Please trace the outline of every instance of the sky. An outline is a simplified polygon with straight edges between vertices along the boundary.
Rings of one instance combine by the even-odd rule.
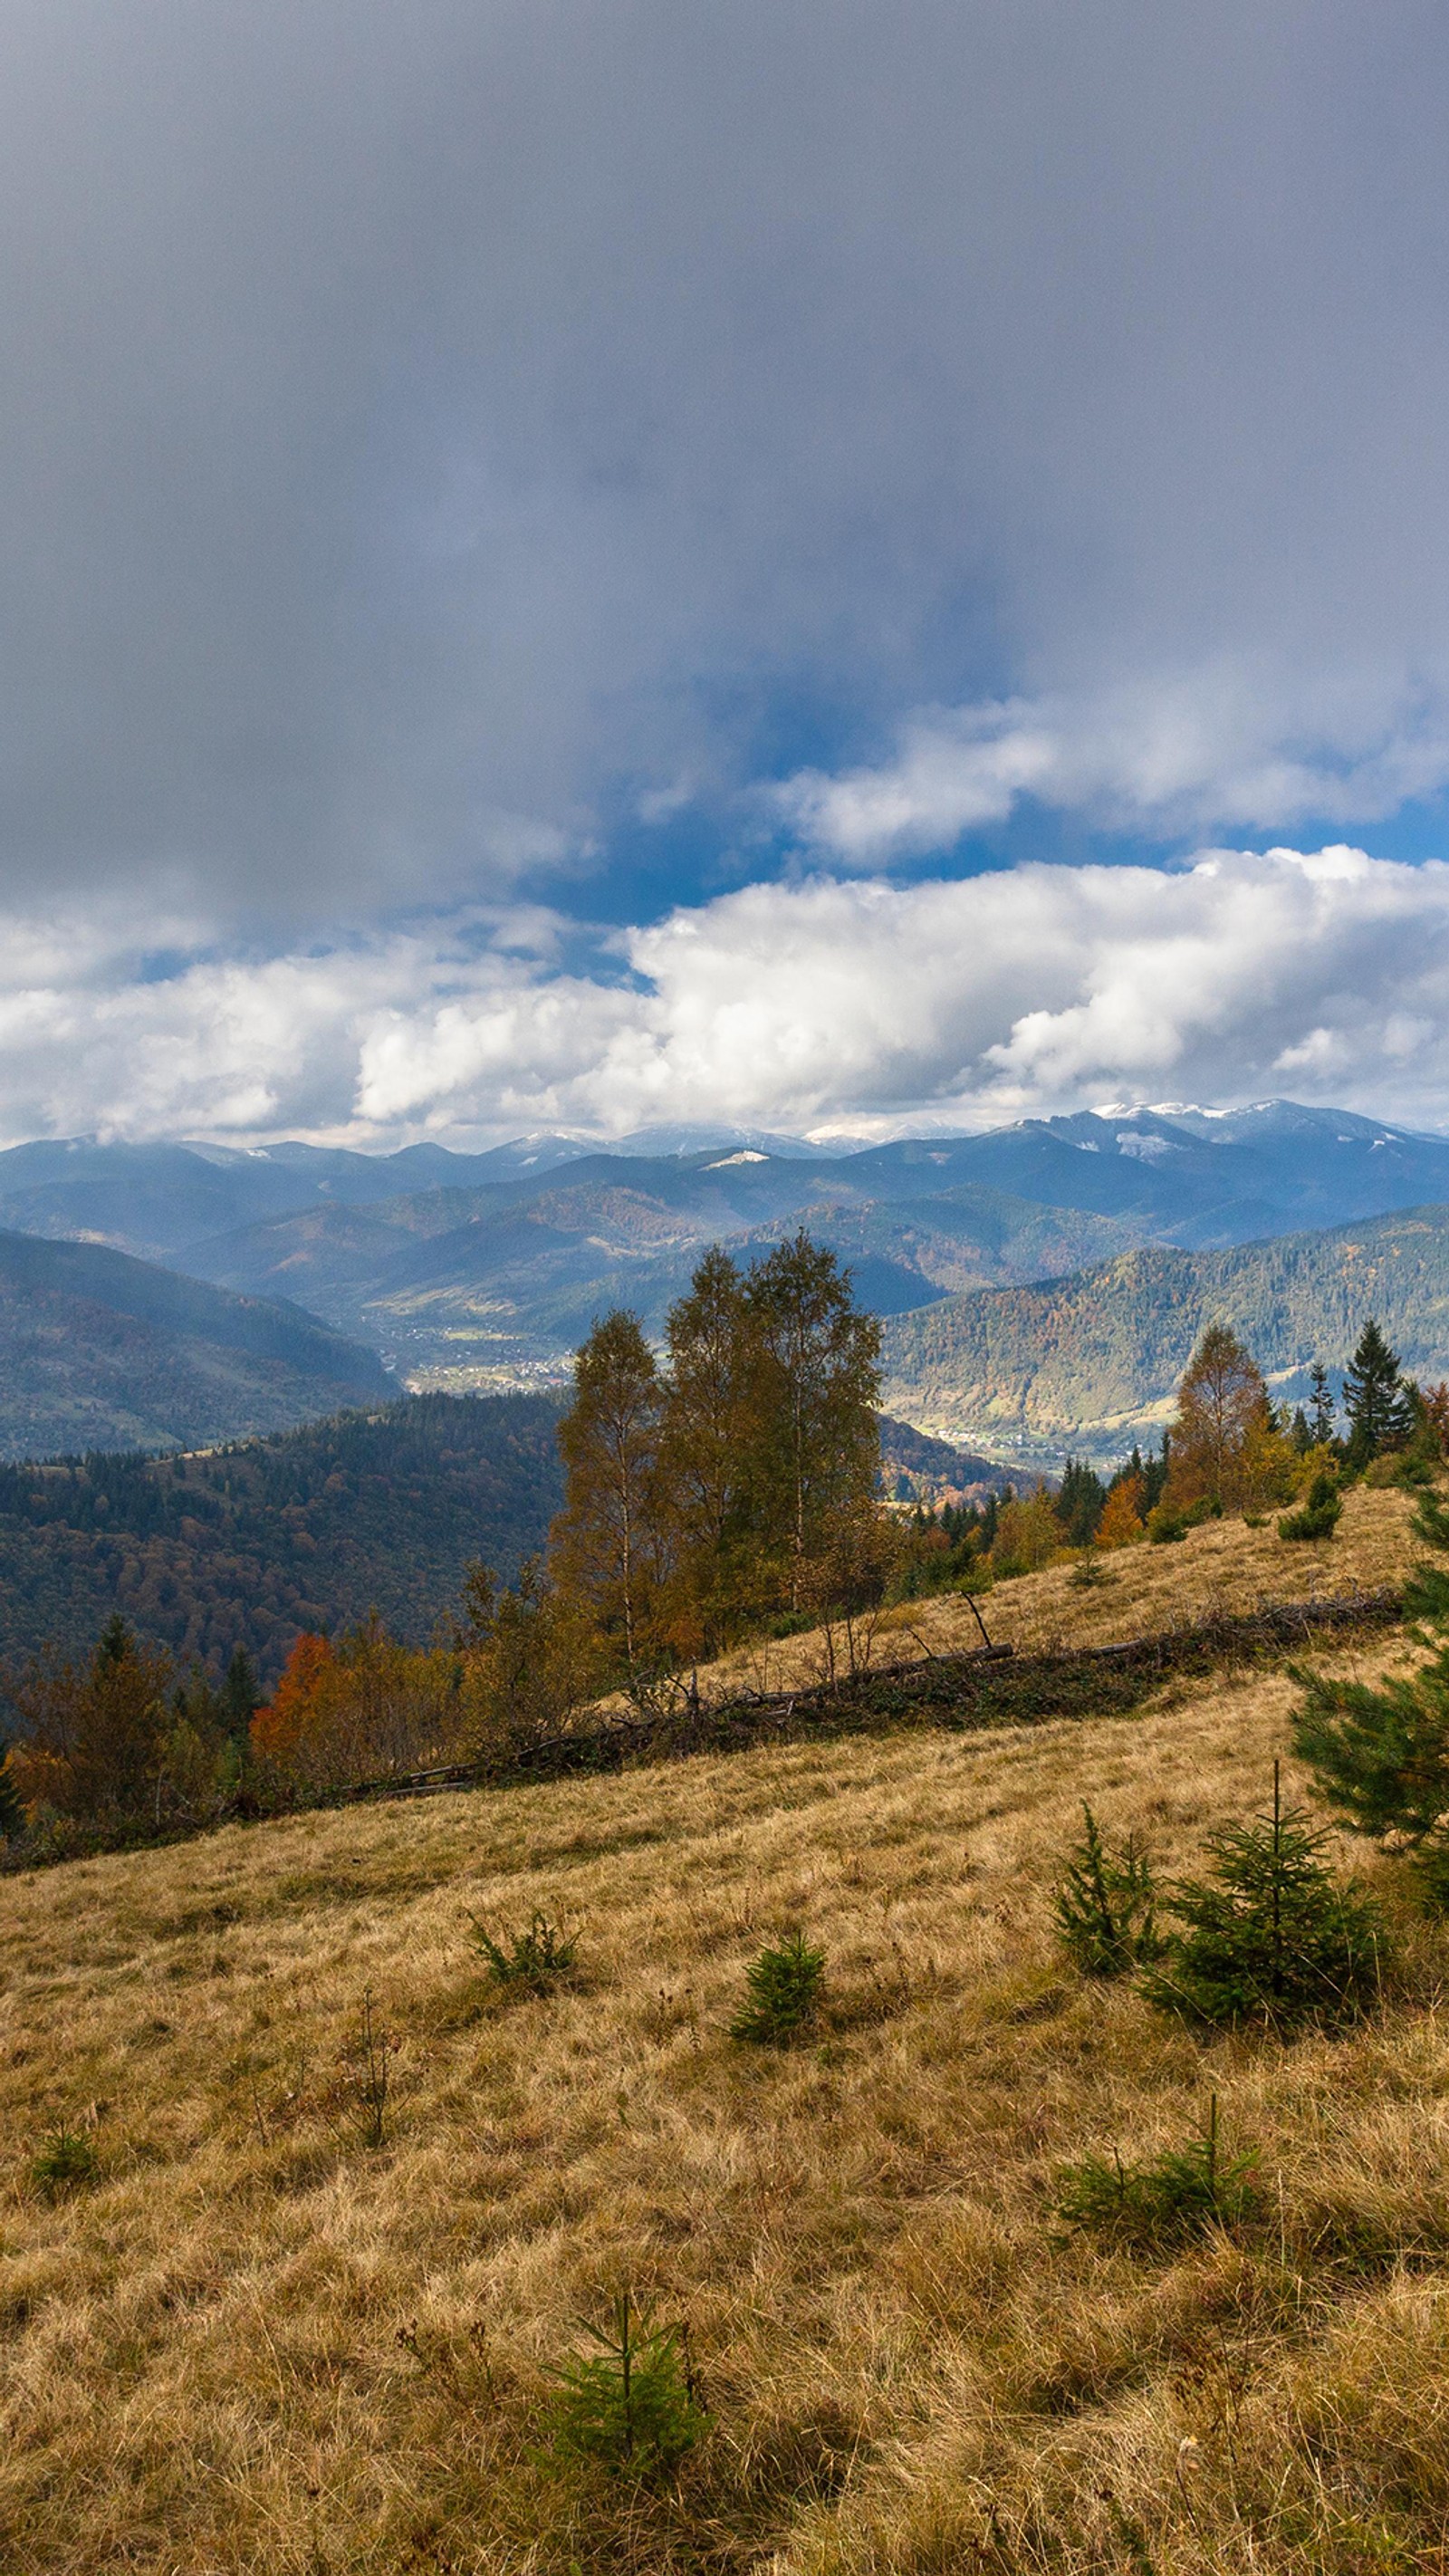
[[[9,0],[0,44],[0,1143],[53,1134],[481,1143],[540,1127],[613,1135],[656,1122],[721,1121],[837,1137],[976,1126],[1109,1100],[1327,1100],[1434,1128],[1449,1124],[1449,22],[1429,1],[867,0],[206,0]]]

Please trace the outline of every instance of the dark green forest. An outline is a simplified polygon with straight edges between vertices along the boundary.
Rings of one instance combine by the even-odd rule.
[[[541,1549],[561,1496],[556,1402],[545,1396],[475,1397],[424,1395],[370,1411],[348,1412],[291,1432],[180,1458],[106,1453],[45,1465],[0,1465],[0,1663],[8,1664],[49,1642],[83,1655],[117,1609],[145,1637],[219,1679],[236,1645],[246,1646],[264,1685],[273,1681],[300,1631],[346,1628],[376,1610],[392,1635],[422,1644],[460,1593],[466,1566],[481,1558],[509,1581],[524,1557]]]

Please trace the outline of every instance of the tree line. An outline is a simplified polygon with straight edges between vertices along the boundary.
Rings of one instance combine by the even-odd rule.
[[[836,1257],[801,1233],[742,1268],[717,1248],[706,1255],[667,1320],[662,1353],[651,1350],[636,1316],[619,1310],[602,1317],[576,1356],[572,1401],[557,1429],[565,1491],[544,1554],[505,1589],[481,1563],[467,1575],[459,1607],[425,1648],[401,1644],[375,1616],[333,1635],[304,1631],[264,1706],[244,1656],[219,1689],[113,1619],[89,1662],[42,1653],[9,1678],[20,1727],[6,1773],[13,1803],[61,1850],[92,1827],[111,1835],[188,1828],[223,1813],[333,1790],[435,1761],[496,1757],[564,1721],[572,1707],[619,1687],[640,1692],[774,1619],[802,1625],[825,1609],[880,1596],[888,1581],[892,1533],[876,1502],[879,1322],[859,1309]]]
[[[577,1354],[571,1401],[558,1427],[564,1497],[545,1550],[508,1588],[475,1563],[456,1609],[425,1647],[400,1643],[375,1615],[335,1634],[304,1632],[264,1705],[249,1657],[239,1650],[219,1686],[112,1618],[89,1660],[42,1653],[8,1678],[19,1733],[0,1775],[0,1832],[55,1851],[202,1825],[224,1813],[257,1812],[450,1760],[497,1767],[566,1726],[578,1707],[619,1689],[642,1701],[732,1643],[952,1587],[970,1591],[1068,1556],[1181,1537],[1196,1519],[1300,1503],[1298,1537],[1331,1533],[1338,1489],[1358,1474],[1426,1482],[1440,1465],[1449,1432],[1449,1389],[1413,1386],[1373,1321],[1365,1327],[1343,1384],[1342,1423],[1324,1371],[1314,1370],[1307,1406],[1275,1405],[1254,1359],[1225,1325],[1208,1327],[1191,1358],[1158,1450],[1134,1450],[1108,1478],[1071,1459],[1058,1485],[931,1514],[891,1509],[879,1497],[879,1323],[855,1305],[849,1274],[802,1232],[743,1268],[717,1247],[703,1257],[654,1350],[632,1313],[604,1315]]]
[[[972,1587],[1042,1568],[1067,1549],[1109,1552],[1144,1540],[1168,1544],[1208,1517],[1263,1514],[1315,1498],[1312,1523],[1290,1535],[1327,1536],[1342,1489],[1360,1476],[1420,1484],[1435,1473],[1449,1448],[1449,1387],[1422,1388],[1404,1374],[1376,1319],[1367,1320],[1335,1399],[1326,1367],[1313,1364],[1306,1404],[1275,1403],[1256,1360],[1231,1328],[1217,1322],[1204,1330],[1177,1389],[1174,1410],[1156,1451],[1134,1448],[1106,1477],[1087,1462],[1070,1457],[1054,1492],[1043,1479],[1031,1495],[990,1496],[985,1503],[915,1514],[905,1588],[919,1594],[951,1581]]]

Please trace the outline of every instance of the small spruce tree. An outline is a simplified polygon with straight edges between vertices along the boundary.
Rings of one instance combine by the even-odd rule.
[[[555,2367],[558,2388],[544,2421],[556,2455],[596,2465],[647,2486],[665,2482],[709,2427],[709,2417],[697,2399],[683,2330],[655,2324],[651,2308],[637,2304],[627,2288],[612,2303],[610,2328],[584,2327],[598,2350]]]
[[[1425,1491],[1418,1498],[1413,1531],[1432,1554],[1415,1564],[1405,1597],[1413,1641],[1425,1650],[1426,1660],[1409,1674],[1391,1676],[1376,1686],[1309,1671],[1295,1673],[1304,1693],[1294,1720],[1294,1750],[1310,1765],[1324,1798],[1362,1830],[1380,1834],[1389,1828],[1417,1839],[1430,1832],[1449,1806],[1449,1504],[1441,1495]]]
[[[1077,1964],[1089,1975],[1119,1976],[1154,1956],[1158,1947],[1154,1914],[1154,1885],[1150,1864],[1131,1838],[1116,1852],[1106,1845],[1090,1806],[1083,1804],[1084,1834],[1068,1855],[1053,1898],[1053,1913],[1059,1938]]]
[[[1344,1379],[1343,1402],[1349,1426],[1347,1461],[1351,1471],[1360,1472],[1375,1456],[1408,1443],[1415,1427],[1412,1399],[1400,1375],[1398,1356],[1389,1346],[1375,1319],[1366,1322]]]
[[[1279,1518],[1278,1527],[1279,1536],[1286,1541],[1318,1541],[1332,1537],[1343,1508],[1334,1476],[1325,1469],[1314,1477],[1298,1510]]]
[[[1183,2149],[1167,2150],[1146,2162],[1126,2163],[1116,2151],[1110,2160],[1092,2155],[1059,2169],[1057,2211],[1071,2226],[1147,2247],[1170,2243],[1213,2226],[1228,2227],[1252,2215],[1260,2198],[1250,2178],[1260,2160],[1255,2148],[1227,2158],[1221,2148],[1217,2093],[1212,2093],[1205,2129]]]
[[[1378,1907],[1359,1887],[1337,1881],[1321,1856],[1327,1836],[1311,1828],[1304,1812],[1282,1808],[1279,1767],[1275,1762],[1272,1813],[1242,1826],[1224,1827],[1208,1839],[1215,1865],[1210,1880],[1178,1882],[1164,1902],[1181,1927],[1164,1940],[1161,1959],[1145,1971],[1144,1990],[1151,2002],[1201,2022],[1232,2026],[1257,2023],[1284,2032],[1313,2020],[1329,2028],[1359,2016],[1375,1993],[1386,1942]]]
[[[815,2019],[826,1954],[809,1946],[803,1932],[797,1929],[777,1945],[764,1947],[746,1971],[747,2000],[730,2025],[730,2035],[740,2040],[777,2045],[788,2042]]]

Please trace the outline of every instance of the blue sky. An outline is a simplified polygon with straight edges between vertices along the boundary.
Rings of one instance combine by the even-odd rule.
[[[200,12],[187,0],[17,0],[0,31],[0,326],[0,1132],[490,1138],[528,1127],[721,1118],[835,1134],[981,1122],[1110,1098],[1295,1094],[1449,1123],[1449,513],[1448,23],[1424,0],[1215,0],[1188,14],[1145,0],[533,0],[275,0]]]

